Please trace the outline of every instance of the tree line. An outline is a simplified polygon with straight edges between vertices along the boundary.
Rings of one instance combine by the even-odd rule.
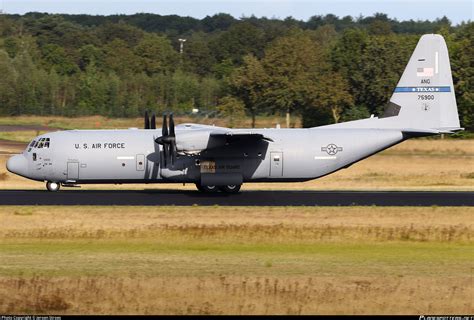
[[[463,127],[474,131],[474,23],[468,22],[453,26],[446,17],[433,21],[397,21],[382,14],[366,17],[313,16],[305,22],[289,18],[283,20],[251,17],[236,19],[226,14],[219,14],[201,19],[150,14],[100,16],[30,13],[23,15],[0,15],[0,115],[21,115],[25,114],[77,116],[97,114],[112,117],[135,117],[143,114],[145,110],[168,111],[185,114],[197,109],[209,115],[221,115],[230,117],[286,114],[290,127],[292,122],[290,116],[300,116],[304,126],[313,126],[361,118],[380,113],[397,83],[421,34],[426,33],[441,33],[445,38],[449,48],[458,105]],[[187,39],[180,54],[179,39]]]

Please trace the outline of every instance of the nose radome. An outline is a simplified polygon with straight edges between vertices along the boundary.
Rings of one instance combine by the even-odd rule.
[[[7,164],[7,170],[13,173],[17,174],[21,176],[27,177],[28,171],[28,165],[26,157],[22,155],[15,155],[8,159]]]

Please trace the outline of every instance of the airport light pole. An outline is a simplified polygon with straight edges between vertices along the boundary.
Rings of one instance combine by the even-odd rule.
[[[184,42],[186,42],[186,39],[184,39],[181,38],[177,40],[180,42],[180,54],[184,53],[183,52],[184,46]]]

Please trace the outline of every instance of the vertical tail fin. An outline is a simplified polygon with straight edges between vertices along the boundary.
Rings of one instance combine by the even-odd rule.
[[[395,90],[385,111],[383,118],[390,117],[392,121],[408,128],[451,130],[459,129],[460,125],[451,72],[448,50],[444,39],[441,35],[429,34],[421,37]]]

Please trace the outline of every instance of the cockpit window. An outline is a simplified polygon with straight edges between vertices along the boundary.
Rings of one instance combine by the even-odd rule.
[[[30,144],[28,146],[28,152],[30,152],[35,144],[36,142],[36,140],[32,140]]]
[[[50,146],[50,138],[42,138],[37,142],[35,143],[34,148],[49,148]]]

